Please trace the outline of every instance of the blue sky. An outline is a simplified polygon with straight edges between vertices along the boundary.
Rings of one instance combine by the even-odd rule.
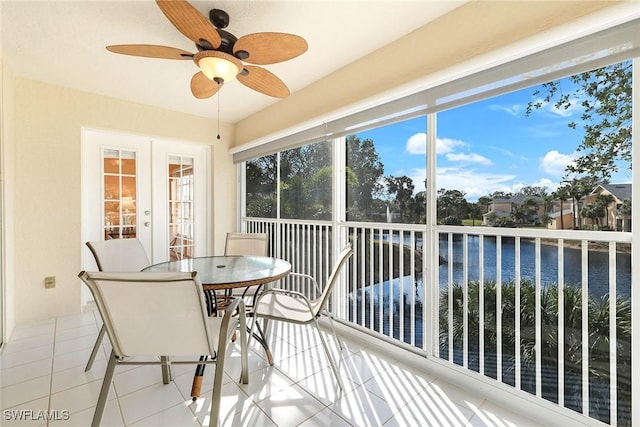
[[[527,117],[524,111],[536,88],[529,88],[439,113],[437,117],[437,188],[456,189],[464,191],[468,201],[476,201],[478,197],[497,191],[516,192],[528,185],[545,186],[550,193],[557,188],[565,174],[565,168],[577,155],[576,150],[583,136],[580,120],[582,109],[578,98],[573,99],[570,109],[560,111],[548,103]],[[426,118],[421,117],[381,128],[359,133],[360,138],[372,138],[385,168],[385,175],[408,176],[412,178],[417,191],[424,191],[426,140]],[[630,182],[631,176],[628,167],[622,166],[618,174],[612,177],[611,183]],[[570,90],[573,85],[566,79],[562,81],[563,90]],[[579,123],[575,130],[566,125],[573,120]]]

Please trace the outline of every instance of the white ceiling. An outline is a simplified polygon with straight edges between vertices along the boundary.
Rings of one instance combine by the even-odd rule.
[[[196,53],[195,46],[168,21],[153,0],[105,1],[48,1],[0,0],[2,17],[1,28],[2,57],[16,76],[205,117],[218,118],[217,96],[204,100],[195,99],[190,92],[190,78],[198,69],[193,62],[135,57],[110,53],[104,46],[115,44],[153,44],[170,46]],[[317,0],[280,1],[276,0],[228,1],[191,1],[205,17],[212,8],[224,9],[231,17],[227,30],[238,37],[251,33],[266,31],[285,32],[300,35],[307,40],[310,49],[301,56],[283,63],[264,66],[283,80],[294,92],[410,32],[468,1],[440,0],[345,0],[339,1]],[[225,84],[220,93],[220,121],[234,123],[278,101],[274,98],[253,91],[236,81]]]

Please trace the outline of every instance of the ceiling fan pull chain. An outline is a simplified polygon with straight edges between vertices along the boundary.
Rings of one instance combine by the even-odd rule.
[[[217,95],[218,107],[217,122],[218,130],[217,139],[219,140],[221,139],[220,134],[220,96],[220,91],[218,91]]]

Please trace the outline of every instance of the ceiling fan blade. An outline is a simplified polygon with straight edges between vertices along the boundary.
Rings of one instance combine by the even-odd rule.
[[[208,49],[207,42],[213,48],[218,48],[222,42],[219,34],[213,25],[199,12],[190,4],[186,1],[182,0],[156,0],[156,2],[163,13],[176,28],[189,39],[202,46]]]
[[[281,62],[294,58],[302,54],[308,49],[308,45],[304,38],[292,34],[273,32],[261,32],[246,35],[239,38],[234,46],[234,54],[245,61],[254,64],[263,65]],[[249,55],[245,58],[242,52],[246,52]]]
[[[144,57],[181,60],[192,59],[193,55],[192,53],[177,48],[155,45],[134,44],[130,45],[113,45],[105,47],[111,52],[121,54]]]
[[[246,86],[261,93],[271,96],[281,98],[287,97],[290,93],[288,88],[277,76],[265,69],[260,67],[247,65],[241,73],[237,75],[239,81]]]
[[[212,96],[221,88],[223,83],[219,84],[211,80],[205,76],[202,72],[198,72],[192,77],[191,82],[191,89],[192,93],[196,98],[200,99],[204,99],[208,98]]]

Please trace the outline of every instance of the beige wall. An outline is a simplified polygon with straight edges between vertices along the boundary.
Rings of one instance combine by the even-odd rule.
[[[212,145],[212,225],[214,233],[213,247],[217,250],[221,248],[221,235],[230,230],[235,218],[235,173],[228,154],[228,146],[233,137],[233,126],[225,125],[220,129],[224,140],[216,141],[217,125],[213,120],[159,109],[18,78],[15,82],[15,201],[13,208],[15,216],[15,243],[13,247],[15,279],[15,315],[17,323],[80,311],[81,287],[77,275],[81,267],[81,170],[80,165],[81,127],[93,127],[208,144]],[[44,276],[57,276],[57,283],[54,289],[44,289]]]
[[[237,123],[235,146],[245,144],[377,95],[394,88],[414,81],[534,35],[542,33],[551,28],[604,8],[617,5],[614,1],[472,1],[392,43],[293,94],[289,97],[250,117]]]
[[[0,192],[2,196],[2,235],[4,239],[2,249],[2,274],[1,278],[3,285],[2,289],[3,341],[7,342],[15,325],[15,293],[14,254],[12,249],[14,242],[14,215],[13,210],[15,169],[14,165],[15,153],[13,141],[14,140],[13,109],[14,103],[13,76],[0,57],[0,181],[1,185]]]

